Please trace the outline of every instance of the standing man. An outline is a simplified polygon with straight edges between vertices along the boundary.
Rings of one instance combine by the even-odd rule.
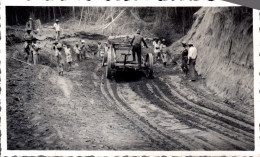
[[[101,63],[103,67],[104,65],[107,61],[107,53],[109,52],[106,52],[110,49],[109,48],[108,42],[105,42],[104,45],[104,53],[102,57],[102,63]]]
[[[188,49],[186,41],[184,41],[182,42],[183,50],[181,51],[182,61],[181,67],[183,71],[186,75],[187,77],[188,69],[188,64],[187,66],[188,58]]]
[[[166,40],[164,39],[163,38],[162,43],[160,46],[161,57],[163,62],[164,67],[166,67],[167,63],[167,56],[169,53],[169,51],[166,45]]]
[[[25,42],[24,45],[25,59],[28,64],[30,62],[30,58],[32,58],[33,61],[32,49],[32,45],[33,35],[31,33],[31,29],[29,28],[27,28],[25,35],[24,33],[24,38]]]
[[[39,62],[39,53],[40,47],[38,42],[37,44],[37,38],[33,38],[32,43],[33,61],[34,65],[38,64]]]
[[[62,45],[60,43],[58,44],[57,45],[56,51],[55,55],[57,60],[58,70],[59,75],[63,76],[63,72],[64,60],[62,56],[62,51],[61,53],[62,49]]]
[[[96,46],[98,46],[98,50],[97,55],[99,59],[101,56],[101,52],[103,48],[103,47],[100,41],[98,41],[98,45]]]
[[[188,44],[189,48],[188,53],[188,63],[191,76],[191,80],[189,81],[196,81],[196,76],[195,67],[197,55],[197,51],[196,47],[193,46],[193,42],[189,42]]]
[[[85,56],[86,50],[85,40],[81,40],[80,54],[82,60],[86,58]]]
[[[66,55],[66,59],[69,66],[68,67],[68,71],[71,71],[72,67],[72,56],[70,47],[66,42],[64,45],[64,51]]]
[[[138,29],[136,33],[130,43],[133,47],[132,50],[133,61],[135,62],[136,61],[135,54],[137,54],[138,62],[139,69],[141,66],[141,43],[142,41],[144,45],[147,49],[148,47],[146,43],[143,38],[144,37],[140,35],[140,30]]]
[[[154,63],[158,62],[157,61],[158,58],[159,60],[160,51],[160,47],[159,38],[155,37],[153,42],[154,50],[154,56],[155,62]]]
[[[28,21],[26,23],[26,28],[24,29],[29,30],[27,29],[33,30],[33,22],[31,17],[29,17]]]
[[[74,50],[77,56],[77,59],[80,63],[81,59],[80,52],[80,48],[78,42],[76,42],[76,44],[74,48]]]
[[[59,21],[60,20],[56,19],[56,23],[55,21],[53,28],[54,27],[56,34],[56,40],[59,41],[60,39],[60,33],[61,29],[60,26]]]

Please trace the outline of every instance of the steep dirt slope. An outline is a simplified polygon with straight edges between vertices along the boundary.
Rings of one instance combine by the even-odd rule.
[[[193,41],[198,50],[198,55],[196,68],[199,75],[206,79],[205,80],[207,86],[216,92],[221,96],[227,98],[238,98],[248,104],[253,104],[253,83],[254,79],[253,72],[253,50],[252,17],[252,11],[246,8],[239,7],[233,8],[226,7],[222,8],[202,8],[194,14],[194,24],[188,34],[171,46],[175,53],[179,53],[180,44],[182,40],[189,41]]]

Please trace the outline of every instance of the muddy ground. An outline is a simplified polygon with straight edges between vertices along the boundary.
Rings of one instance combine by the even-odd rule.
[[[166,69],[160,64],[154,64],[154,79],[147,79],[142,72],[117,72],[111,80],[106,79],[104,75],[105,68],[101,66],[101,60],[89,53],[89,58],[80,62],[73,62],[73,71],[67,72],[65,67],[64,76],[58,76],[55,65],[45,63],[50,60],[42,60],[41,65],[30,66],[7,57],[7,115],[8,149],[13,150],[254,150],[254,114],[253,106],[245,106],[240,100],[224,100],[220,98],[206,87],[202,79],[195,82],[189,82],[187,77],[180,71],[180,65],[169,65]],[[7,49],[8,55],[12,53]]]

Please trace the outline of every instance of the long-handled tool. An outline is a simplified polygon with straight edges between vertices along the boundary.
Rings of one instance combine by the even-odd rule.
[[[32,64],[25,62],[16,58],[12,57],[11,58],[13,59],[23,63],[28,65],[31,66],[32,66]]]

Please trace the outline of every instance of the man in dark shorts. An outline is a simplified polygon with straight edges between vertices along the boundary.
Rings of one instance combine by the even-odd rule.
[[[32,43],[33,35],[31,33],[31,29],[29,28],[27,28],[26,33],[24,35],[24,41],[25,39],[24,47],[25,57],[24,57],[27,63],[29,63],[30,59],[30,56],[33,61],[32,48]]]
[[[184,41],[182,42],[183,50],[181,52],[182,62],[181,67],[184,73],[187,75],[188,71],[188,64],[187,66],[188,58],[188,49],[186,41]]]
[[[130,43],[133,46],[132,51],[133,60],[134,62],[136,61],[135,54],[137,54],[138,62],[139,69],[141,66],[141,43],[142,41],[144,45],[147,49],[148,47],[146,43],[143,38],[144,37],[140,35],[140,30],[138,29],[136,33]]]

